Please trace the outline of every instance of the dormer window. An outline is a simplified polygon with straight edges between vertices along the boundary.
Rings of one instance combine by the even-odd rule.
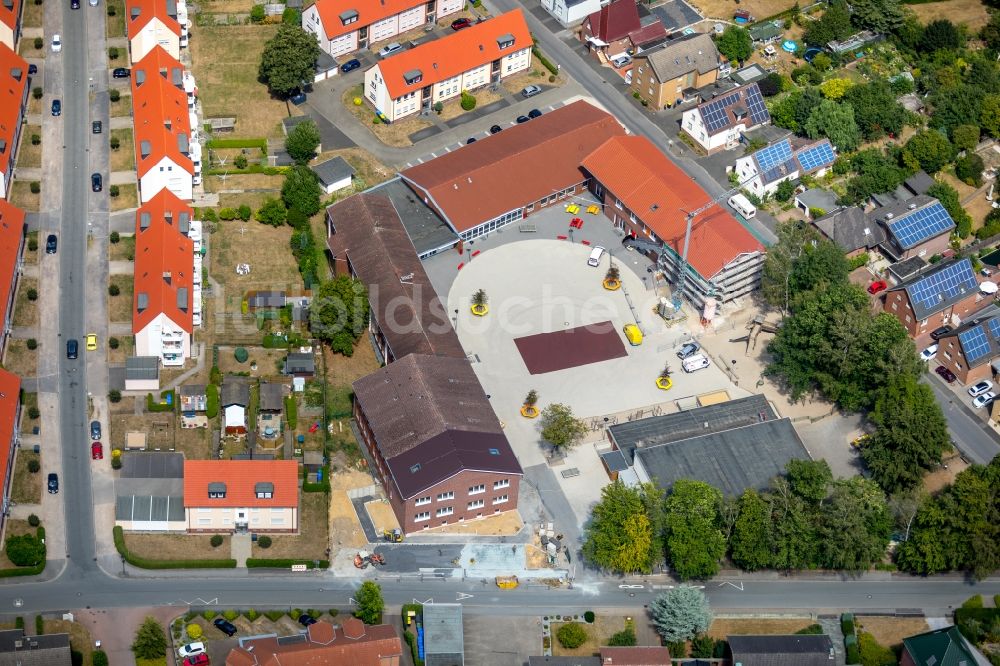
[[[350,9],[352,10],[347,10],[341,13],[339,17],[341,21],[344,26],[357,22],[359,17],[357,10]]]
[[[413,85],[422,82],[422,71],[418,69],[408,71],[403,74],[404,79],[408,85]]]
[[[223,482],[212,482],[208,484],[208,497],[211,499],[224,499],[226,496],[226,484]]]
[[[273,497],[274,487],[272,482],[259,482],[255,484],[255,495],[257,499],[272,499]]]
[[[498,46],[501,50],[512,47],[515,43],[515,39],[512,34],[508,33],[500,36],[497,39]]]

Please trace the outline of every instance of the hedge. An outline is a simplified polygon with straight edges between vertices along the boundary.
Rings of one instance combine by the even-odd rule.
[[[289,428],[293,430],[297,427],[297,403],[294,395],[290,395],[285,397],[285,418]]]
[[[267,141],[265,137],[258,139],[215,139],[209,140],[206,144],[207,148],[212,149],[230,149],[257,148],[264,152],[267,150]]]
[[[420,659],[418,655],[418,650],[416,638],[410,631],[404,631],[404,638],[409,646],[412,654],[413,661],[415,666],[424,666],[424,660]]]
[[[290,568],[294,565],[306,565],[308,569],[314,568],[314,560],[298,559],[273,559],[249,558],[246,562],[247,568]],[[329,568],[330,564],[328,560],[319,560],[319,569],[325,569]]]
[[[284,175],[291,169],[288,167],[275,167],[265,166],[256,163],[246,166],[248,167],[239,171],[242,174]],[[215,175],[219,176],[231,173],[233,169],[225,168],[216,168],[206,170],[206,175]]]
[[[219,394],[218,387],[214,384],[210,384],[206,386],[206,416],[210,419],[214,418],[218,415],[219,409]]]
[[[116,525],[113,529],[113,535],[115,546],[119,554],[124,557],[126,561],[134,566],[145,569],[196,569],[219,568],[235,568],[237,564],[235,559],[203,560],[153,560],[134,555],[128,551],[125,543],[123,529]]]
[[[984,633],[995,623],[1000,621],[1000,608],[972,608],[964,606],[954,611],[955,624],[963,635],[972,643],[979,644],[984,638]]]
[[[401,619],[404,627],[407,626],[407,614],[410,610],[415,611],[417,619],[422,616],[422,604],[418,603],[409,603],[407,604],[403,604],[401,610]]]
[[[533,54],[545,68],[549,70],[552,75],[556,75],[559,73],[559,69],[545,57],[537,47],[533,45],[532,50]]]
[[[173,390],[161,392],[160,398],[166,398],[168,394],[171,396],[169,403],[163,403],[155,401],[152,393],[147,393],[146,400],[146,406],[148,411],[153,412],[173,412],[176,407],[176,396]]]
[[[43,558],[39,564],[33,566],[10,568],[12,569],[0,569],[0,578],[28,576],[41,574],[44,570],[46,565],[46,560]],[[46,533],[43,525],[36,528],[36,538],[43,543],[43,548]],[[20,618],[23,624],[23,619]]]
[[[331,489],[330,482],[330,475],[329,462],[321,468],[323,471],[323,480],[320,482],[311,483],[307,481],[303,482],[302,489],[303,492],[322,492],[329,493]]]

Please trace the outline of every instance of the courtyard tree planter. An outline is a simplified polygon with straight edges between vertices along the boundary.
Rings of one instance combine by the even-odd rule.
[[[662,390],[669,390],[672,386],[672,381],[670,377],[659,377],[656,381],[657,387]]]
[[[538,399],[538,394],[536,390],[531,389],[524,399],[523,405],[520,409],[520,414],[526,418],[535,418],[539,416],[540,411],[536,406]]]
[[[620,289],[621,285],[621,281],[618,279],[607,279],[607,278],[603,280],[603,285],[604,289],[612,291]]]
[[[488,305],[484,304],[475,304],[471,306],[471,312],[476,316],[485,316],[489,311]]]
[[[607,290],[612,290],[610,291],[618,290],[621,286],[620,272],[618,267],[612,262],[610,265],[603,281],[603,287]]]
[[[487,294],[483,289],[479,289],[473,296],[471,310],[472,314],[476,316],[485,316],[489,311]]]

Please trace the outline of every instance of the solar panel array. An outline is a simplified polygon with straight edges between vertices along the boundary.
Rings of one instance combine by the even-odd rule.
[[[906,215],[894,221],[888,222],[888,227],[903,248],[911,248],[928,239],[938,235],[954,227],[955,223],[940,202],[935,201],[930,205]]]
[[[770,121],[770,116],[759,88],[756,84],[751,84],[746,91],[746,96],[750,114],[755,124],[762,124]]]
[[[714,132],[724,127],[729,124],[729,117],[725,110],[741,101],[741,96],[738,89],[729,94],[721,96],[704,105],[701,110],[704,121],[709,131]]]
[[[792,152],[790,142],[787,138],[772,145],[766,147],[756,152],[754,156],[762,172],[767,172],[792,158]]]
[[[969,260],[963,259],[916,282],[907,289],[912,301],[916,304],[922,305],[925,310],[933,311],[938,303],[947,298],[953,298],[962,293],[977,289],[977,282]]]
[[[994,318],[989,320],[989,325],[990,331],[993,337],[1000,343],[1000,319]]]
[[[988,340],[983,325],[978,325],[962,333],[958,336],[966,357],[966,362],[971,363],[988,354],[990,350],[990,344]]]
[[[830,165],[835,161],[835,155],[831,145],[825,141],[817,145],[804,149],[797,154],[798,160],[804,171],[810,171]]]

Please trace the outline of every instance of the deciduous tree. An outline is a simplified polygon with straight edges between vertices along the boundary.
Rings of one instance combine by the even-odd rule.
[[[729,26],[725,30],[717,39],[716,44],[718,51],[730,61],[736,63],[741,63],[747,59],[753,52],[753,48],[751,36],[747,30],[738,26]]]
[[[286,151],[298,164],[306,164],[316,155],[316,151],[320,144],[321,137],[316,123],[311,118],[298,123],[289,133],[285,142]]]
[[[570,407],[559,403],[553,403],[543,409],[541,417],[541,437],[558,450],[568,449],[577,444],[587,431],[586,423],[575,417]]]
[[[942,49],[955,50],[961,47],[963,40],[959,29],[950,21],[946,19],[938,19],[927,24],[924,29],[922,37],[919,43],[919,50],[929,53]]]
[[[929,174],[935,173],[954,159],[955,150],[948,138],[940,132],[933,130],[926,130],[916,133],[906,144],[904,150],[904,161],[911,159],[915,161],[917,165]]]
[[[663,558],[663,494],[655,485],[648,483],[637,486],[627,486],[619,480],[604,487],[601,492],[601,499],[592,509],[590,521],[587,526],[583,548],[584,557],[590,562],[602,568],[624,573],[651,573],[654,565]]]
[[[681,585],[655,597],[648,607],[652,622],[657,631],[664,640],[669,642],[689,640],[699,633],[705,633],[711,624],[713,615],[706,597],[702,590],[691,586]]]
[[[373,581],[364,581],[356,593],[355,598],[357,607],[354,614],[357,618],[361,620],[366,624],[372,625],[381,623],[383,611],[385,606],[380,585]]]
[[[674,482],[665,504],[665,534],[668,563],[681,579],[708,578],[717,573],[720,561],[726,550],[725,540],[718,526],[719,521],[718,508],[722,499],[721,491],[701,481],[681,479]]]
[[[839,104],[831,100],[823,100],[811,113],[804,126],[805,133],[812,139],[827,137],[841,152],[854,150],[860,144],[861,134],[855,118],[855,112],[853,106],[846,104]]]
[[[744,491],[738,502],[738,516],[729,542],[732,561],[743,570],[752,571],[768,567],[771,563],[772,531],[771,504],[752,488]]]
[[[829,502],[823,506],[819,530],[819,565],[827,568],[857,571],[867,569],[885,555],[891,528],[891,519],[883,492],[873,481],[859,477],[835,481]]]
[[[286,175],[281,189],[282,200],[287,208],[297,210],[308,217],[320,211],[320,199],[322,192],[317,177],[306,165],[296,165]]]
[[[150,616],[145,618],[138,630],[131,648],[137,658],[151,660],[163,658],[166,654],[166,637],[162,627],[156,619]]]
[[[310,308],[310,329],[313,335],[330,344],[332,350],[347,356],[352,356],[354,344],[368,325],[369,305],[367,290],[363,283],[346,275],[341,275],[320,285]]]
[[[258,73],[260,80],[267,84],[272,94],[285,99],[314,78],[316,62],[320,53],[319,45],[314,35],[305,31],[298,25],[282,24],[275,35],[265,44]]]
[[[255,217],[259,222],[276,227],[283,225],[286,221],[287,211],[283,202],[279,199],[271,198],[267,198],[262,205],[256,212]]]
[[[843,99],[853,107],[855,119],[864,139],[868,141],[880,138],[888,133],[898,135],[903,128],[906,118],[905,110],[898,102],[888,83],[883,80],[876,80],[871,82],[853,86],[845,94]]]
[[[899,0],[851,0],[851,22],[860,29],[872,31],[879,34],[887,34],[892,32],[897,28],[902,25],[904,16]]]

